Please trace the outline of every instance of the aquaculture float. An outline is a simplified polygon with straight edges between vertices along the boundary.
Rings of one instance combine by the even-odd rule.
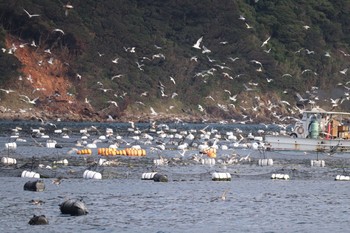
[[[49,223],[45,215],[39,215],[41,216],[34,215],[30,220],[28,223],[31,225],[44,225],[49,224]]]
[[[24,190],[29,191],[33,191],[40,192],[45,190],[45,185],[43,180],[38,180],[34,181],[27,181],[24,186]]]
[[[59,206],[62,214],[69,214],[73,216],[75,216],[86,215],[88,212],[88,210],[85,204],[82,200],[68,199],[61,203]]]
[[[287,150],[304,151],[325,152],[329,153],[344,152],[350,151],[350,132],[349,128],[350,124],[350,113],[344,112],[338,112],[326,111],[319,108],[308,111],[303,111],[301,120],[300,120],[295,123],[293,131],[290,135],[278,136],[270,135],[266,135],[264,139],[266,150]]]

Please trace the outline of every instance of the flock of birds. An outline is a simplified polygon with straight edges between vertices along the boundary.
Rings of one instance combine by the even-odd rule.
[[[95,156],[96,148],[104,147],[115,148],[146,148],[148,159],[153,160],[152,170],[169,166],[176,166],[201,165],[212,167],[216,165],[225,170],[229,165],[246,164],[252,164],[253,160],[251,154],[255,151],[259,151],[260,157],[264,146],[261,137],[245,132],[238,127],[229,131],[226,129],[220,131],[209,125],[197,129],[193,128],[191,129],[185,124],[170,126],[168,124],[152,122],[138,126],[134,122],[130,121],[127,125],[115,132],[110,126],[96,126],[92,125],[78,130],[75,128],[60,127],[50,122],[44,122],[38,127],[23,130],[20,126],[11,129],[10,138],[13,142],[18,144],[18,147],[24,146],[45,147],[45,142],[64,143],[66,150],[57,149],[50,155],[50,159],[41,159],[37,167],[32,167],[33,170],[41,169],[41,171],[53,171],[55,165],[68,163],[72,156],[79,157],[88,169],[95,169],[107,166],[120,166],[120,157],[107,157]],[[82,155],[82,157],[75,155],[77,151],[84,148],[89,148],[93,150],[93,155]],[[59,186],[68,177],[60,176],[51,177],[52,184]],[[203,152],[210,148],[215,148],[218,154],[218,158],[210,158]],[[220,197],[214,197],[209,201],[225,201],[228,191],[226,189]],[[41,200],[32,200],[32,204],[39,205],[44,204]],[[262,128],[255,133],[260,135],[265,132]],[[236,153],[237,149],[242,149],[244,153]],[[66,162],[62,160],[55,161],[60,157],[65,158]],[[149,166],[147,162],[143,167],[149,170]],[[17,144],[15,148],[8,148],[9,151],[17,149]],[[68,171],[73,174],[76,172],[72,169]],[[62,154],[57,157],[57,153]]]
[[[1,48],[2,52],[9,54],[15,54],[18,49],[23,49],[26,45],[36,49],[40,47],[34,39],[32,42],[16,42],[12,43],[11,47],[7,48]],[[27,80],[33,86],[32,95],[36,92],[45,91],[46,89],[42,84],[36,83],[31,74],[30,73],[24,78],[21,74],[18,78],[19,81]],[[56,59],[51,55],[52,53],[50,48],[43,49],[43,53],[49,55],[49,58],[46,60],[41,60],[37,61],[37,66],[44,66],[45,64],[52,65],[54,64]],[[23,94],[18,93],[20,100],[32,106],[36,105],[39,99],[39,95],[33,98]],[[74,7],[70,3],[68,3],[62,6],[67,17],[69,12]],[[29,19],[40,17],[40,14],[32,13],[28,12],[27,10],[23,8],[24,13],[26,14]],[[54,28],[50,33],[59,33],[58,38],[66,34],[62,29]],[[13,94],[19,92],[15,90],[1,88],[0,91],[6,94]],[[26,112],[32,108],[27,109],[19,109],[22,113]],[[11,111],[11,108],[4,108],[5,111]]]
[[[166,124],[157,124],[153,122],[148,126],[137,127],[134,122],[129,122],[129,126],[116,134],[112,128],[105,128],[93,126],[88,127],[75,132],[65,127],[58,129],[56,125],[47,123],[45,127],[33,128],[30,129],[30,140],[20,135],[24,135],[21,127],[12,128],[10,138],[19,146],[24,143],[34,142],[34,146],[45,147],[45,142],[64,143],[65,151],[60,153],[64,156],[72,156],[79,150],[88,148],[93,150],[93,154],[97,152],[96,148],[126,148],[147,149],[147,157],[154,158],[154,166],[161,166],[166,165],[171,162],[178,163],[189,161],[196,163],[214,165],[217,163],[223,166],[242,163],[251,162],[251,150],[258,151],[264,150],[264,145],[261,134],[263,135],[267,129],[262,124],[260,129],[256,132],[256,137],[251,133],[247,133],[237,127],[230,131],[221,132],[214,128],[208,125],[200,129],[186,129],[186,125],[181,125],[175,129]],[[214,163],[204,152],[211,148],[217,149],[218,156]],[[51,164],[42,164],[38,167],[52,169]],[[239,149],[248,150],[247,154],[240,154],[235,151]],[[167,153],[172,150],[173,158],[168,158]],[[99,161],[94,159],[93,165],[99,164]],[[61,180],[54,180],[54,184],[59,184]],[[106,163],[111,165],[111,160]]]
[[[292,93],[296,99],[296,104],[280,99],[272,98],[258,94],[260,82],[249,81],[249,75],[245,73],[235,74],[236,67],[235,64],[238,60],[246,60],[246,58],[240,57],[227,57],[225,61],[220,56],[207,45],[211,43],[205,41],[205,36],[202,36],[192,44],[193,56],[189,58],[191,62],[197,65],[200,63],[207,64],[208,68],[194,74],[194,77],[202,78],[204,85],[208,82],[208,78],[219,77],[230,80],[243,79],[248,81],[243,83],[241,92],[237,93],[233,93],[229,86],[222,92],[225,98],[209,95],[198,101],[197,110],[201,115],[203,122],[209,120],[207,112],[207,106],[215,106],[222,111],[235,116],[229,121],[221,121],[225,123],[229,122],[246,124],[247,123],[259,122],[266,117],[266,112],[270,116],[271,122],[278,124],[288,123],[297,119],[293,117],[299,115],[305,107],[316,107],[320,104],[325,105],[328,101],[330,107],[333,110],[338,107],[350,98],[348,82],[344,83],[340,83],[336,86],[345,90],[336,98],[324,99],[318,95],[318,87],[314,86],[304,94],[297,93]],[[137,54],[138,58],[135,62],[135,68],[142,72],[147,66],[149,61],[158,60],[166,60],[166,54],[161,46],[154,45],[155,53],[150,55],[138,54],[141,49],[136,46],[125,47],[123,48],[126,53]],[[105,104],[118,110],[121,102],[130,94],[124,91],[117,93],[111,88],[106,88],[102,80],[96,82],[95,88],[101,92],[101,95],[106,95],[107,100]],[[172,92],[167,89],[176,90],[176,86],[178,81],[176,75],[171,75],[165,85],[160,79],[158,82],[157,89],[159,93],[159,98],[164,99],[176,99],[180,95],[175,91]],[[143,91],[139,96],[135,102],[135,106],[140,106],[145,113],[148,107],[148,114],[153,117],[170,113],[176,107],[172,104],[165,109],[166,113],[158,111],[156,107],[145,104],[150,95],[150,91]],[[261,43],[258,47],[262,49],[267,54],[274,50],[271,42],[274,38],[269,34],[265,38],[261,38]],[[251,59],[246,63],[259,74],[265,72],[265,63],[256,59]],[[14,54],[16,50],[28,45],[32,47],[39,47],[33,39],[32,43],[13,44],[10,48],[2,48],[3,52]],[[31,105],[36,105],[39,97],[30,97],[19,93],[20,100]],[[293,53],[303,56],[310,56],[310,60],[316,52],[306,48],[302,48]],[[242,22],[241,26],[249,30],[253,28],[244,15],[240,15],[238,19]],[[301,71],[299,75],[312,75],[317,76],[318,74],[313,68],[308,68]],[[109,61],[114,65],[118,65],[123,58],[115,55]],[[111,81],[122,78],[127,77],[127,74],[120,73],[109,77]],[[73,5],[69,3],[63,6],[66,16],[68,16],[68,12],[73,9]],[[39,14],[31,13],[24,9],[23,10],[29,19],[41,16]],[[33,88],[32,95],[40,91],[45,91],[44,85]],[[58,28],[52,29],[52,33],[59,33],[61,37],[65,35],[64,30]],[[245,93],[252,93],[253,99],[244,99],[240,97]],[[266,77],[266,85],[275,82],[275,78],[271,77]],[[11,89],[0,89],[3,93],[10,94],[17,92]],[[50,66],[55,62],[55,58],[52,56],[46,61]],[[219,42],[220,46],[225,46],[231,42],[223,40]],[[106,54],[102,52],[98,52],[99,59],[105,59]],[[295,74],[291,74],[285,73],[282,77],[294,78]],[[342,75],[347,75],[348,68],[338,71]],[[53,52],[48,48],[43,48],[45,53],[51,55]],[[76,76],[78,80],[83,80],[84,76],[76,72]],[[34,82],[30,73],[26,78],[30,83]],[[331,57],[331,53],[327,50],[324,55],[326,57]],[[350,55],[340,49],[339,50],[345,57]],[[90,101],[87,95],[84,102],[90,105]],[[304,24],[303,28],[308,31],[311,27]],[[110,114],[106,120],[116,120]],[[44,65],[45,61],[38,61],[38,66]],[[283,93],[288,95],[291,90],[286,89]],[[24,78],[20,76],[21,81]],[[73,102],[68,101],[68,104]]]

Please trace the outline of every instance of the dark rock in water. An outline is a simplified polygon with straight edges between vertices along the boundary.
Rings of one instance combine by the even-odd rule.
[[[157,174],[159,173],[155,174],[153,177],[153,180],[156,182],[168,182],[168,179],[167,175]]]
[[[84,202],[80,200],[71,200],[71,199],[65,201],[59,205],[62,214],[69,214],[73,216],[75,216],[86,215],[88,212],[87,208]]]
[[[34,215],[30,220],[28,223],[31,225],[44,225],[49,223],[45,215],[41,215],[39,216]]]
[[[24,186],[24,190],[29,191],[38,191],[38,192],[46,190],[45,189],[45,185],[43,181],[44,180],[38,180],[36,181],[30,181],[26,182]]]

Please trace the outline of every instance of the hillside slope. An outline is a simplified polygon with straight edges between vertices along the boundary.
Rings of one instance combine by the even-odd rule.
[[[318,106],[328,109],[347,111],[349,107],[347,88],[349,60],[349,31],[350,3],[346,1],[259,1],[189,1],[152,1],[76,0],[70,2],[72,8],[66,8],[66,2],[50,0],[38,2],[34,1],[17,0],[9,4],[0,2],[0,17],[1,21],[0,44],[4,52],[0,54],[0,85],[4,90],[0,94],[3,116],[16,114],[18,118],[28,117],[67,118],[78,120],[108,120],[125,121],[130,119],[142,121],[153,119],[166,119],[171,120],[184,119],[189,121],[212,120],[241,121],[245,122],[280,121],[285,116],[297,116],[301,109]],[[36,98],[35,104],[27,102]],[[40,15],[31,17],[27,13]],[[198,41],[199,47],[192,46]],[[16,91],[6,93],[10,89]]]

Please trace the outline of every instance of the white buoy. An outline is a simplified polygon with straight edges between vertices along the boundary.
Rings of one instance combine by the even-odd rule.
[[[258,161],[258,165],[261,166],[273,166],[273,159],[259,159]]]
[[[201,159],[201,163],[204,165],[215,165],[216,163],[215,158],[203,158],[205,159]]]
[[[272,174],[271,177],[271,179],[276,179],[289,180],[290,178],[291,177],[287,174]]]
[[[140,145],[134,145],[130,147],[133,149],[141,150],[142,149]]]
[[[350,181],[350,176],[338,175],[337,175],[335,179],[337,181]]]
[[[64,160],[55,161],[52,163],[57,164],[68,165],[68,160],[66,159],[62,159]]]
[[[231,181],[231,174],[229,173],[224,173],[214,172],[212,175],[212,180],[215,181]]]
[[[311,166],[314,167],[325,167],[325,161],[323,160],[311,160],[310,163],[311,161]]]
[[[17,146],[16,142],[12,142],[10,143],[5,143],[5,145],[6,149],[10,149],[14,150],[18,147]]]
[[[24,170],[21,175],[22,178],[40,178],[40,174],[32,171],[28,171]]]
[[[168,160],[166,159],[161,158],[159,159],[154,159],[153,161],[154,165],[159,166],[167,165],[168,164]]]
[[[2,157],[1,162],[4,164],[8,165],[12,165],[17,163],[16,159],[8,157]]]
[[[118,147],[118,145],[116,144],[111,144],[111,146],[110,144],[108,148],[117,149]]]
[[[146,173],[143,173],[141,177],[141,180],[153,180],[154,175],[158,173],[156,172],[150,172]]]
[[[62,133],[62,129],[55,129],[54,132],[56,134],[61,134]]]
[[[55,148],[55,147],[57,143],[55,140],[48,140],[46,143],[46,147],[49,148]]]
[[[100,158],[98,162],[99,165],[102,166],[107,166],[111,165],[111,162],[106,159],[102,158]]]
[[[80,132],[82,134],[86,134],[87,133],[87,129],[80,129],[79,133]]]
[[[85,172],[83,174],[83,178],[88,179],[100,179],[98,180],[102,179],[102,177],[101,173],[89,170],[85,170]]]

